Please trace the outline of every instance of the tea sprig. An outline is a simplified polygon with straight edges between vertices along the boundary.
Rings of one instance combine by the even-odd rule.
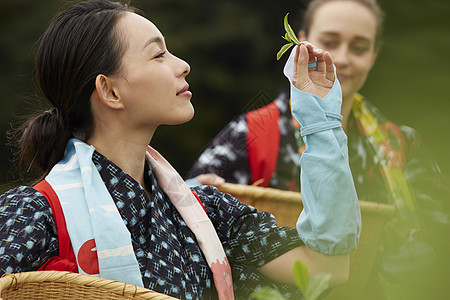
[[[298,40],[296,35],[292,29],[288,22],[288,17],[289,13],[287,13],[284,18],[284,27],[286,32],[284,36],[282,38],[286,40],[288,43],[282,46],[282,47],[277,54],[277,60],[279,60],[284,53],[291,47],[295,44],[296,45],[301,45],[301,44]]]

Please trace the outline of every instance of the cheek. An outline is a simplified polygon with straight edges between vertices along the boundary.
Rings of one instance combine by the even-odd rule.
[[[169,95],[171,90],[174,89],[170,85],[168,80],[164,78],[162,74],[145,74],[139,78],[135,79],[130,87],[130,92],[133,98],[142,103],[141,104],[146,106],[153,105],[157,106],[161,103],[167,102],[165,100]]]
[[[364,56],[355,60],[355,64],[354,66],[356,71],[362,76],[367,76],[373,65],[372,61],[373,61],[371,56]]]
[[[372,65],[366,60],[362,60],[355,64],[354,67],[354,72],[353,90],[354,88],[357,92],[364,84],[366,80]]]

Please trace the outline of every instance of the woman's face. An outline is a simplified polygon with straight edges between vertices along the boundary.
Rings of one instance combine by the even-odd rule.
[[[120,72],[112,77],[116,81],[119,95],[123,101],[130,126],[137,128],[155,128],[160,125],[165,124],[171,125],[183,123],[188,121],[194,116],[194,110],[190,100],[192,96],[185,78],[191,69],[187,63],[173,55],[167,50],[163,36],[155,25],[143,17],[133,13],[125,13],[118,23],[118,34],[122,36],[126,49],[122,61]]]
[[[305,39],[318,47],[328,51],[331,55],[337,70],[337,76],[342,87],[343,96],[344,100],[349,99],[357,92],[361,89],[376,58],[375,42],[377,26],[377,21],[375,15],[366,7],[361,4],[351,1],[339,1],[325,3],[318,8],[314,14],[310,28],[309,35],[306,37],[300,34],[301,40]]]

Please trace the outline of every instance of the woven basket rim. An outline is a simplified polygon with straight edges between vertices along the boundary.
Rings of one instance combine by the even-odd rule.
[[[0,278],[0,295],[6,290],[18,288],[19,285],[29,283],[63,283],[70,284],[72,288],[76,288],[91,287],[105,290],[110,293],[114,293],[121,296],[129,297],[133,297],[137,299],[164,299],[171,300],[176,298],[134,285],[114,280],[66,271],[32,271],[28,272],[16,273],[11,274],[7,273]]]
[[[272,188],[248,185],[228,183],[224,183],[219,186],[217,186],[218,190],[225,193],[230,193],[239,199],[239,196],[256,200],[269,200],[302,205],[301,193],[292,191],[281,190]],[[394,215],[396,213],[396,209],[394,205],[382,203],[359,200],[359,203],[362,213],[381,214],[387,217]]]

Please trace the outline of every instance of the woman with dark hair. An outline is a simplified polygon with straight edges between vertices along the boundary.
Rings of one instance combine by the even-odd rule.
[[[156,26],[131,7],[115,2],[97,0],[75,4],[57,15],[42,36],[36,59],[36,74],[41,91],[52,107],[30,119],[17,132],[20,162],[25,166],[31,165],[39,168],[43,175],[34,187],[21,186],[8,191],[0,197],[0,267],[2,274],[35,270],[68,270],[117,280],[142,286],[183,299],[246,299],[254,288],[271,286],[296,299],[302,298],[291,271],[294,261],[299,260],[306,264],[311,274],[331,273],[331,284],[335,285],[346,281],[349,272],[348,255],[357,245],[360,229],[360,212],[348,163],[346,140],[338,120],[327,117],[330,110],[335,117],[340,111],[340,86],[336,80],[331,55],[307,44],[297,48],[291,58],[290,79],[292,83],[293,113],[306,128],[310,128],[308,135],[309,150],[304,159],[304,208],[296,228],[277,227],[274,218],[268,213],[260,212],[211,187],[188,188],[179,175],[161,155],[149,146],[156,128],[163,124],[175,125],[189,121],[194,113],[186,77],[190,71],[189,65],[168,51],[163,36]],[[308,68],[308,63],[315,63],[318,68]]]

